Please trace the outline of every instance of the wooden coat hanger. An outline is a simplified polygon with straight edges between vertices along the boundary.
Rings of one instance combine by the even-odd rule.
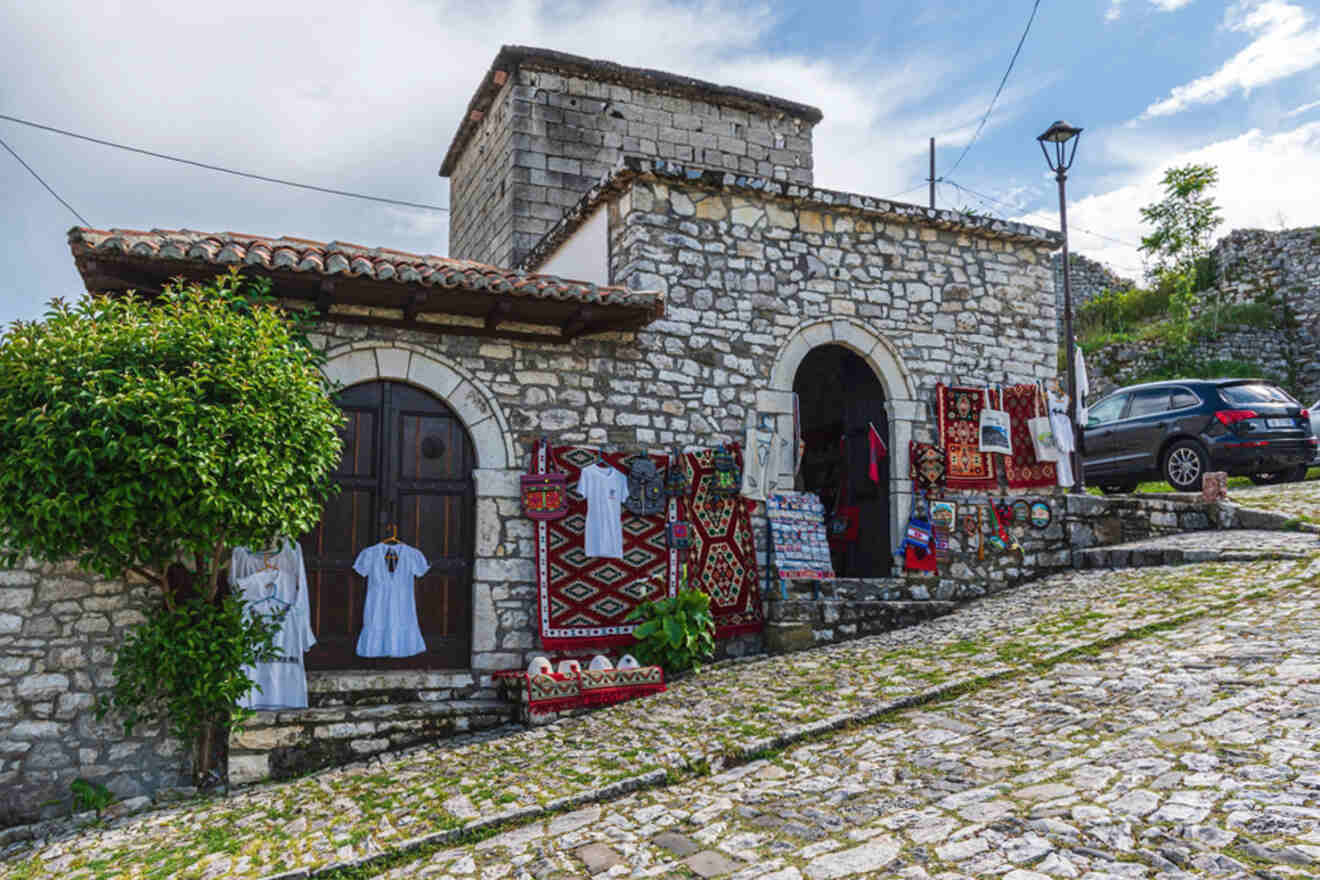
[[[395,544],[400,543],[397,534],[397,525],[394,523],[390,523],[390,536],[383,539],[382,543],[391,544]]]

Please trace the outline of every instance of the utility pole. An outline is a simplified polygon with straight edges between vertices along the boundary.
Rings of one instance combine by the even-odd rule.
[[[930,162],[929,187],[929,205],[932,210],[936,207],[935,155],[935,138],[930,136],[929,143]]]

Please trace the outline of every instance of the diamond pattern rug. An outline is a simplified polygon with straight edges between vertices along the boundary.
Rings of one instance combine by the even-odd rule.
[[[716,638],[726,638],[736,634],[761,631],[764,622],[753,536],[747,502],[739,496],[718,496],[709,491],[714,482],[713,450],[705,450],[682,455],[689,477],[690,492],[683,513],[693,526],[693,545],[689,552],[689,586],[703,591],[711,597],[711,608],[716,624]],[[741,452],[734,448],[740,468],[742,464]]]
[[[568,474],[568,513],[557,521],[535,523],[540,636],[543,649],[552,650],[631,645],[636,624],[623,621],[630,611],[644,601],[675,595],[678,576],[678,554],[668,549],[665,532],[667,520],[676,517],[676,502],[670,502],[668,513],[643,518],[623,510],[623,559],[587,557],[584,551],[587,502],[575,489],[582,469],[602,459],[626,474],[628,453],[602,453],[587,447],[568,446],[547,448],[539,442],[533,454],[536,473],[543,473],[552,468]],[[668,464],[666,456],[651,456],[661,470]]]

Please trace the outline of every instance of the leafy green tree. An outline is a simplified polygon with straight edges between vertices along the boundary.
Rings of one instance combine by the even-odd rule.
[[[240,667],[270,653],[269,627],[249,627],[220,594],[222,568],[233,545],[267,546],[275,536],[303,534],[317,522],[332,486],[329,474],[339,459],[342,417],[318,368],[324,358],[306,343],[305,316],[290,318],[271,301],[269,282],[246,282],[234,271],[206,285],[174,283],[157,298],[89,296],[71,304],[56,300],[41,321],[15,323],[0,336],[0,545],[10,566],[24,553],[46,561],[75,560],[86,570],[114,578],[133,573],[158,587],[160,606],[124,645],[151,644],[158,675],[148,655],[120,648],[113,701],[129,729],[164,704],[176,734],[196,739],[199,774],[209,769],[211,735],[242,719],[243,713],[230,714],[234,698],[251,684]],[[171,566],[183,566],[185,578],[167,576]]]
[[[1218,172],[1214,166],[1192,164],[1168,169],[1163,178],[1164,198],[1140,209],[1141,220],[1154,227],[1154,231],[1142,238],[1140,250],[1154,262],[1152,274],[1156,280],[1170,273],[1181,273],[1194,279],[1198,261],[1208,256],[1212,233],[1222,222],[1219,208],[1208,191],[1218,183]]]

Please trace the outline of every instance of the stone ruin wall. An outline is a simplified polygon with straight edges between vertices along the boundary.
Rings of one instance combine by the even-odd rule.
[[[1216,338],[1195,343],[1191,355],[1200,360],[1236,360],[1259,365],[1263,377],[1277,381],[1308,405],[1320,398],[1320,226],[1276,231],[1254,229],[1234,230],[1218,242],[1210,253],[1217,283],[1202,294],[1204,303],[1242,304],[1273,298],[1278,304],[1278,326],[1273,328],[1230,328]],[[1141,344],[1112,346],[1091,356],[1093,399],[1131,382],[1156,364],[1158,357]],[[1056,287],[1061,302],[1061,275],[1055,255]],[[1074,302],[1077,296],[1077,275],[1074,271]],[[1071,254],[1070,265],[1079,259]]]

